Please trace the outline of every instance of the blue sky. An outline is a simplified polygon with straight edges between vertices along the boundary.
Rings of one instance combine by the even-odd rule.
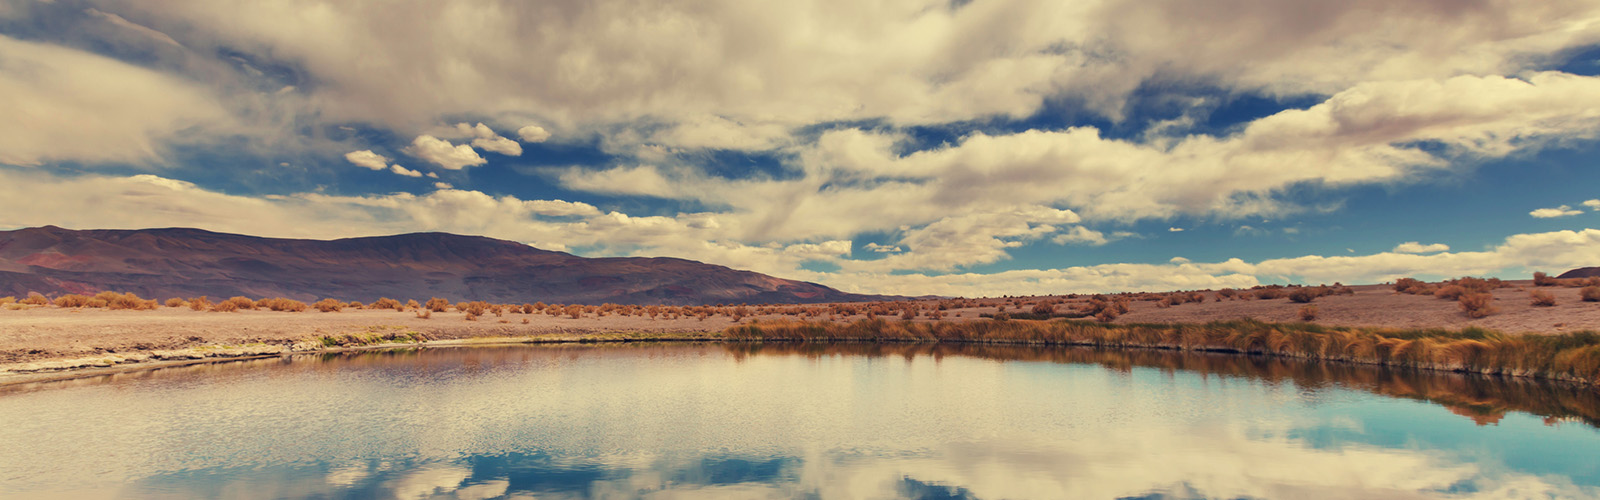
[[[0,124],[0,227],[130,228],[184,226],[268,236],[326,238],[432,231],[486,235],[589,256],[676,256],[821,283],[851,291],[965,296],[1236,287],[1267,283],[1374,283],[1404,276],[1494,275],[1510,278],[1600,264],[1600,10],[1592,1],[1476,2],[1089,1],[681,2],[330,2],[0,0],[0,114],[12,118]]]

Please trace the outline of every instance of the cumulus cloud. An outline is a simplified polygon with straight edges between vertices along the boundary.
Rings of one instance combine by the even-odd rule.
[[[350,152],[344,155],[345,159],[352,164],[374,170],[382,170],[387,168],[389,158],[380,155],[368,150]]]
[[[0,71],[0,110],[7,118],[0,121],[0,164],[34,166],[56,161],[153,163],[159,160],[169,141],[186,141],[197,138],[183,136],[185,131],[205,124],[219,131],[235,131],[230,114],[211,90],[187,79],[72,48],[0,36],[0,58],[6,70]]]
[[[379,5],[321,2],[291,6],[234,0],[122,1],[115,10],[190,28],[194,39],[225,47],[257,47],[296,64],[326,83],[311,98],[330,120],[423,124],[448,115],[539,117],[541,122],[582,127],[652,118],[672,125],[710,115],[747,126],[796,125],[880,118],[906,124],[950,122],[994,116],[1028,117],[1053,96],[1076,97],[1109,114],[1119,114],[1128,95],[1149,79],[1212,80],[1224,86],[1282,95],[1334,93],[1361,82],[1443,78],[1464,74],[1510,74],[1542,65],[1541,56],[1596,43],[1596,5],[1584,0],[1552,0],[1533,10],[1514,2],[1398,4],[1375,0],[1309,5],[1256,0],[1229,3],[1115,0],[1089,3],[1010,2],[947,8],[948,3],[910,0],[857,4],[799,1],[757,10],[735,0],[694,3],[659,2],[643,9],[608,0],[551,6],[513,2],[463,5],[416,1]],[[321,14],[311,23],[302,15],[311,4]]]
[[[1421,254],[1441,252],[1447,251],[1451,248],[1445,244],[1437,243],[1424,245],[1414,241],[1412,242],[1405,242],[1396,246],[1392,251],[1396,253]]]
[[[1079,217],[1071,211],[1039,206],[1024,206],[1005,210],[948,217],[918,228],[908,228],[896,245],[905,248],[905,252],[870,261],[844,261],[840,263],[848,271],[932,270],[949,271],[961,266],[990,263],[1009,258],[1006,249],[1022,246],[1026,242],[1046,236],[1057,231],[1060,224],[1071,224],[1079,221]]]
[[[1582,205],[1592,210],[1596,211],[1600,211],[1600,199],[1593,199],[1582,202]]]
[[[1095,246],[1100,246],[1121,239],[1135,235],[1129,232],[1116,232],[1110,235],[1081,226],[1075,226],[1050,239],[1054,243],[1063,245],[1076,244]]]
[[[431,162],[449,170],[460,170],[467,167],[485,164],[487,160],[482,157],[468,144],[454,145],[447,141],[428,135],[418,135],[404,152],[408,154]]]
[[[1529,215],[1536,218],[1556,218],[1577,215],[1584,213],[1580,210],[1573,209],[1567,205],[1561,205],[1554,208],[1542,208],[1531,211]]]
[[[473,138],[472,145],[485,150],[511,156],[520,156],[523,148],[517,142],[500,136],[490,128],[482,123],[470,126],[464,122],[456,125],[458,131]]]
[[[433,186],[437,189],[453,189],[453,185],[443,182],[435,182]]]
[[[408,169],[398,164],[395,164],[390,167],[391,172],[403,176],[419,178],[423,176],[421,172],[414,170]]]
[[[539,143],[544,142],[550,138],[552,134],[542,127],[535,125],[529,125],[521,128],[516,131],[521,141],[531,143]]]
[[[893,245],[887,245],[875,243],[869,243],[863,246],[864,248],[875,253],[894,253],[904,251],[901,247]]]
[[[895,271],[932,268],[951,268],[1001,259],[1014,242],[1049,236],[1078,218],[1070,211],[1034,206],[954,218],[924,228],[907,230],[899,244],[907,251],[871,261],[849,260],[852,244],[847,240],[823,240],[786,244],[744,244],[729,236],[739,229],[713,212],[637,217],[565,200],[528,200],[446,188],[423,195],[403,193],[361,196],[335,196],[313,193],[256,197],[231,195],[203,189],[191,183],[150,175],[119,177],[89,175],[61,178],[0,169],[0,226],[18,227],[54,224],[77,228],[134,228],[184,226],[268,236],[325,238],[435,231],[485,235],[556,249],[578,246],[618,249],[625,255],[673,255],[793,278],[817,281],[851,291],[900,294],[985,295],[1246,287],[1287,276],[1305,283],[1369,283],[1409,276],[1489,275],[1502,271],[1524,276],[1531,269],[1563,269],[1591,265],[1600,251],[1600,228],[1513,235],[1486,251],[1419,254],[1396,252],[1343,256],[1312,255],[1247,262],[1236,258],[1218,262],[1118,263],[1050,269],[1026,269],[990,273],[908,274]],[[801,263],[818,260],[839,264],[840,272],[824,273],[802,270]]]

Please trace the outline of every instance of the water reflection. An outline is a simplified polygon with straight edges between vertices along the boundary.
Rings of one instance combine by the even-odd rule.
[[[510,347],[380,351],[205,365],[6,389],[0,400],[0,497],[17,498],[1239,498],[1589,498],[1600,494],[1600,458],[1592,456],[1600,434],[1587,425],[1549,426],[1550,418],[1595,422],[1594,394],[1572,388],[1489,379],[1239,357],[1139,351],[932,345],[732,345]]]

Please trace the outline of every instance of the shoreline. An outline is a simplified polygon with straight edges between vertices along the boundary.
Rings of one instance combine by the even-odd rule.
[[[1589,389],[1600,387],[1600,379],[1562,376],[1530,371],[1508,371],[1504,369],[1472,369],[1465,366],[1311,355],[1260,348],[1256,349],[1182,344],[1174,342],[1142,342],[1125,340],[1112,343],[1094,340],[978,338],[917,338],[878,336],[810,338],[740,336],[742,331],[795,325],[778,323],[731,326],[727,331],[667,334],[646,332],[617,332],[582,335],[489,336],[410,341],[378,341],[362,344],[326,345],[331,338],[309,339],[269,352],[244,348],[200,348],[166,353],[161,357],[147,354],[143,360],[105,364],[102,358],[57,360],[38,363],[50,366],[19,370],[23,365],[0,366],[0,390],[27,384],[56,382],[195,365],[216,364],[304,355],[400,349],[513,346],[648,343],[706,343],[752,345],[928,345],[947,345],[1029,347],[1060,347],[1220,355],[1244,358],[1258,357],[1312,363],[1322,363],[1501,379],[1522,380],[1538,383]],[[1159,325],[1173,331],[1211,326],[1206,324]],[[1307,325],[1257,323],[1276,332],[1280,327],[1303,328]],[[1332,336],[1326,332],[1318,332],[1313,335]],[[1056,320],[1060,324],[1071,324],[1075,322]]]

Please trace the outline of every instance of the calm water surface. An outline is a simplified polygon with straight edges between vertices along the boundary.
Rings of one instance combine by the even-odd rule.
[[[153,371],[86,380],[0,388],[0,498],[961,498],[1600,498],[1600,402],[1590,389],[1236,357],[1069,349],[950,347],[648,345],[644,346],[486,347],[307,356]]]

